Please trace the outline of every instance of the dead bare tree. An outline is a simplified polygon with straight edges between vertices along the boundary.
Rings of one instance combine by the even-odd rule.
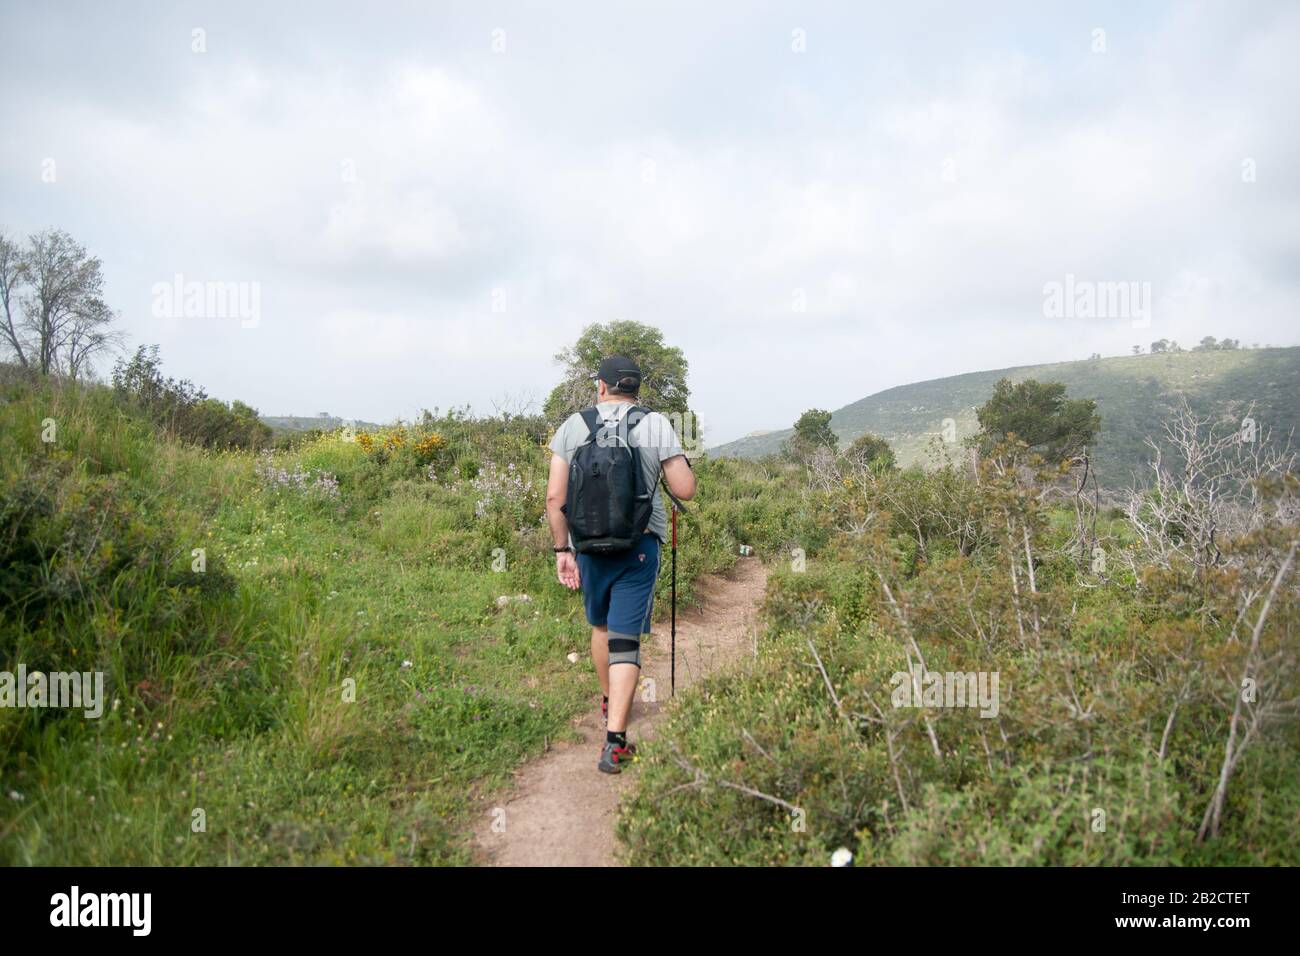
[[[1296,522],[1299,517],[1294,500],[1262,498],[1259,482],[1295,471],[1296,456],[1290,445],[1290,436],[1275,441],[1270,429],[1258,429],[1252,419],[1253,405],[1241,423],[1215,420],[1195,413],[1184,403],[1164,426],[1165,443],[1147,438],[1152,453],[1147,484],[1129,493],[1126,509],[1129,522],[1138,534],[1146,562],[1167,568],[1180,559],[1199,571],[1233,563],[1222,547],[1224,540],[1240,538],[1268,524]]]
[[[1075,525],[1070,547],[1071,552],[1077,549],[1079,564],[1085,564],[1098,544],[1097,521],[1100,508],[1100,493],[1096,472],[1090,455],[1086,449],[1071,461],[1070,473],[1074,478],[1074,489],[1071,497],[1075,515]],[[1089,479],[1093,483],[1091,500],[1088,493]]]
[[[0,305],[3,309],[3,324],[0,328],[0,339],[20,364],[45,374],[57,374],[75,378],[85,375],[93,358],[119,341],[120,335],[110,328],[116,316],[104,301],[101,260],[90,256],[70,235],[60,230],[49,230],[32,235],[24,248],[0,235]]]
[[[25,270],[23,258],[20,247],[0,232],[0,306],[3,310],[3,325],[0,329],[5,344],[13,353],[19,364],[25,368],[29,366],[25,340],[15,319],[16,295],[24,280]]]
[[[884,594],[891,609],[900,626],[908,670],[914,693],[920,698],[922,682],[928,670],[923,653],[917,641],[905,610],[896,600],[886,578],[876,569],[877,576],[880,580]],[[942,761],[943,755],[930,718],[922,711],[922,720],[935,757]]]
[[[1210,658],[1198,657],[1190,641],[1155,668],[1167,677],[1172,694],[1157,755],[1162,761],[1168,756],[1171,735],[1179,709],[1208,690],[1209,697],[1229,711],[1227,735],[1217,777],[1196,836],[1201,841],[1218,836],[1231,779],[1244,753],[1270,726],[1295,719],[1300,708],[1296,685],[1300,675],[1300,656],[1291,637],[1296,591],[1286,580],[1295,560],[1300,509],[1295,491],[1296,458],[1289,435],[1278,441],[1254,422],[1252,405],[1240,423],[1195,413],[1184,403],[1164,426],[1164,442],[1147,439],[1152,452],[1147,484],[1130,492],[1125,511],[1140,541],[1135,564],[1160,567],[1176,589],[1194,581],[1206,617],[1225,642]],[[1278,618],[1281,606],[1282,623],[1270,628],[1270,618]],[[1214,606],[1234,608],[1228,613],[1213,611]],[[1221,675],[1217,683],[1209,674],[1216,668]]]
[[[1293,718],[1300,707],[1300,696],[1287,698],[1283,672],[1296,670],[1295,648],[1265,648],[1262,639],[1265,626],[1282,584],[1292,566],[1299,542],[1293,539],[1259,607],[1233,695],[1234,703],[1217,782],[1198,831],[1197,838],[1217,837],[1231,777],[1242,756],[1261,730],[1281,718]]]

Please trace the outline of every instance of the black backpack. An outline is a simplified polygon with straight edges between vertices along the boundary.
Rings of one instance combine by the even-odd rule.
[[[649,411],[633,405],[620,420],[606,426],[594,406],[580,413],[588,429],[588,439],[576,449],[570,462],[567,497],[564,509],[576,553],[606,554],[627,551],[639,543],[652,515],[654,486],[647,487],[640,463],[639,450],[630,444],[629,437],[633,428]]]

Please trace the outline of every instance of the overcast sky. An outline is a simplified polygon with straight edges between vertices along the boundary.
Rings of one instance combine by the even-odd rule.
[[[1190,344],[1206,334],[1277,345],[1296,344],[1300,238],[1300,5],[1293,3],[963,4],[957,13],[929,3],[342,3],[219,2],[190,4],[3,4],[0,23],[1,227],[12,236],[53,225],[67,230],[103,260],[109,296],[132,343],[159,343],[166,371],[271,414],[332,414],[384,421],[427,408],[544,398],[560,373],[551,356],[590,323],[626,318],[658,326],[689,358],[692,400],[712,445],[760,428],[785,427],[806,407],[835,408],[887,387],[971,370],[1125,353],[1162,336]],[[1049,316],[1044,287],[1072,274],[1077,282],[1149,282],[1150,318]],[[157,285],[244,282],[260,296],[258,317],[167,315]]]

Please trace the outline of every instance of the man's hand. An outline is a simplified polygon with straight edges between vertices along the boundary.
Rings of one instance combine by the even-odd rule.
[[[580,576],[575,555],[571,552],[558,552],[556,556],[556,563],[557,577],[560,583],[571,590],[579,589],[580,585]]]

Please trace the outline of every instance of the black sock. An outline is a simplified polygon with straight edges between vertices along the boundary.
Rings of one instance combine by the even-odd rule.
[[[607,743],[615,744],[620,747],[625,747],[627,742],[626,739],[626,732],[607,731]]]

